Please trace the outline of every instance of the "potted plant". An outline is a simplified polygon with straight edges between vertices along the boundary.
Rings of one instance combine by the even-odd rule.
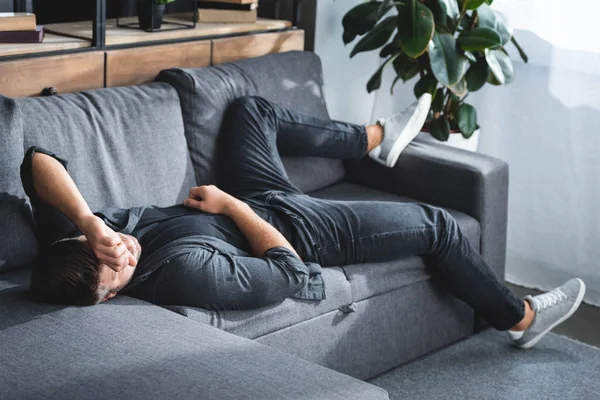
[[[140,28],[147,31],[152,31],[159,30],[162,24],[164,13],[165,5],[176,0],[138,0],[137,4],[139,24]]]
[[[471,138],[479,129],[476,109],[465,101],[469,93],[479,90],[486,82],[495,85],[509,84],[514,78],[514,69],[505,47],[511,41],[522,58],[527,63],[527,56],[514,38],[503,14],[489,7],[493,0],[373,0],[357,5],[343,17],[343,41],[347,44],[362,36],[353,49],[350,56],[363,52],[381,49],[379,55],[386,60],[368,81],[366,89],[369,93],[380,88],[383,70],[391,66],[397,75],[391,87],[392,95],[395,84],[400,80],[405,82],[418,75],[414,90],[415,97],[419,97],[427,92],[433,95],[432,106],[424,130],[440,141],[448,141],[453,132],[460,133],[465,140]]]

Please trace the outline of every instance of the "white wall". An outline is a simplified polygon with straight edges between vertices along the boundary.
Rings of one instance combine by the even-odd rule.
[[[330,113],[332,118],[362,124],[369,122],[376,94],[367,95],[366,84],[369,78],[379,67],[380,60],[373,54],[360,54],[350,60],[349,55],[353,45],[344,46],[342,39],[343,28],[341,22],[344,15],[349,9],[362,2],[362,0],[317,0],[317,15],[315,39],[315,53],[321,56],[323,62],[325,85],[325,93]]]
[[[514,50],[511,55],[515,61],[517,76],[514,83],[505,87],[487,86],[468,100],[477,107],[482,130],[480,151],[508,161],[511,169],[507,261],[507,280],[530,287],[549,289],[574,276],[581,276],[589,286],[586,301],[600,305],[600,156],[600,42],[593,31],[600,6],[593,0],[572,0],[567,4],[559,0],[496,0],[493,5],[508,16],[517,38],[530,56],[530,64],[523,64]],[[315,51],[323,60],[328,105],[333,118],[359,123],[370,122],[380,116],[393,114],[414,100],[412,92],[414,81],[404,85],[398,83],[394,97],[388,94],[394,72],[390,70],[385,74],[382,88],[375,95],[366,93],[366,82],[379,65],[380,59],[375,52],[361,54],[350,60],[348,55],[353,45],[343,47],[341,22],[343,15],[361,0],[318,0]]]
[[[507,273],[507,280],[527,286],[548,289],[573,276],[580,276],[588,285],[586,301],[600,306],[600,47],[595,30],[599,5],[593,0],[572,0],[567,3],[557,0],[496,0],[493,6],[507,15],[517,37],[530,56],[530,62],[526,64],[516,61],[517,78],[512,85],[502,88],[489,88],[475,95],[473,100],[478,107],[483,127],[480,150],[508,161],[511,168]]]

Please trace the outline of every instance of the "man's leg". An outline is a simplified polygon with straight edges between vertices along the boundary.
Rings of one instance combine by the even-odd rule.
[[[346,159],[360,159],[381,142],[382,132],[379,126],[366,127],[358,125],[328,120],[323,120],[303,115],[287,110],[259,97],[241,97],[230,106],[225,115],[219,143],[218,184],[224,190],[239,197],[261,192],[275,190],[291,193],[301,193],[289,180],[281,162],[280,156],[307,156]]]
[[[420,255],[424,257],[433,273],[450,293],[468,304],[485,318],[488,323],[499,330],[508,330],[517,347],[526,348],[534,346],[538,341],[555,327],[570,317],[578,309],[585,293],[585,283],[576,277],[555,289],[537,296],[526,296],[525,301],[516,297],[494,274],[482,258],[470,245],[452,216],[442,209],[422,204],[383,202],[334,202],[324,201],[317,207],[328,215],[333,215],[333,207],[342,216],[335,225],[337,231],[332,234],[319,235],[326,246],[321,248],[319,254],[323,265],[334,265],[394,260],[406,256]]]
[[[342,223],[337,224],[340,231],[326,237],[335,239],[325,239],[320,252],[321,261],[326,265],[342,265],[358,263],[390,261],[405,257],[419,255],[424,257],[433,275],[455,296],[464,301],[483,316],[489,324],[500,330],[508,330],[523,320],[526,315],[525,303],[513,294],[494,274],[481,257],[470,245],[452,216],[444,210],[424,204],[384,202],[324,202],[324,212],[330,207],[342,210],[345,217]]]

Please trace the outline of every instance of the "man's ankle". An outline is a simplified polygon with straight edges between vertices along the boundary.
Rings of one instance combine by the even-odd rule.
[[[373,124],[375,125],[370,125],[366,127],[366,132],[368,140],[368,152],[369,152],[379,145],[380,145],[383,139],[383,127],[377,124]]]
[[[521,331],[525,331],[530,326],[533,321],[535,314],[535,312],[528,301],[526,300],[522,300],[524,301],[525,311],[525,315],[521,321],[510,329],[512,331],[520,332]]]

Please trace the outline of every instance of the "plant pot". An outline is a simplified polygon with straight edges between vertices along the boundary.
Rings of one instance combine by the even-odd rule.
[[[465,139],[460,132],[452,132],[449,137],[448,141],[442,143],[452,147],[459,148],[475,152],[477,151],[478,147],[480,133],[480,129],[477,129],[469,139]]]
[[[165,4],[156,4],[151,0],[146,1],[138,1],[137,5],[138,13],[138,17],[140,29],[148,31],[160,30],[163,19],[165,7]]]
[[[423,129],[420,137],[424,137],[426,140],[443,144],[448,146],[462,149],[475,152],[477,151],[478,147],[480,133],[480,129],[478,128],[469,139],[465,139],[459,131],[452,131],[449,137],[448,141],[440,141],[436,139],[431,135],[427,129]]]

